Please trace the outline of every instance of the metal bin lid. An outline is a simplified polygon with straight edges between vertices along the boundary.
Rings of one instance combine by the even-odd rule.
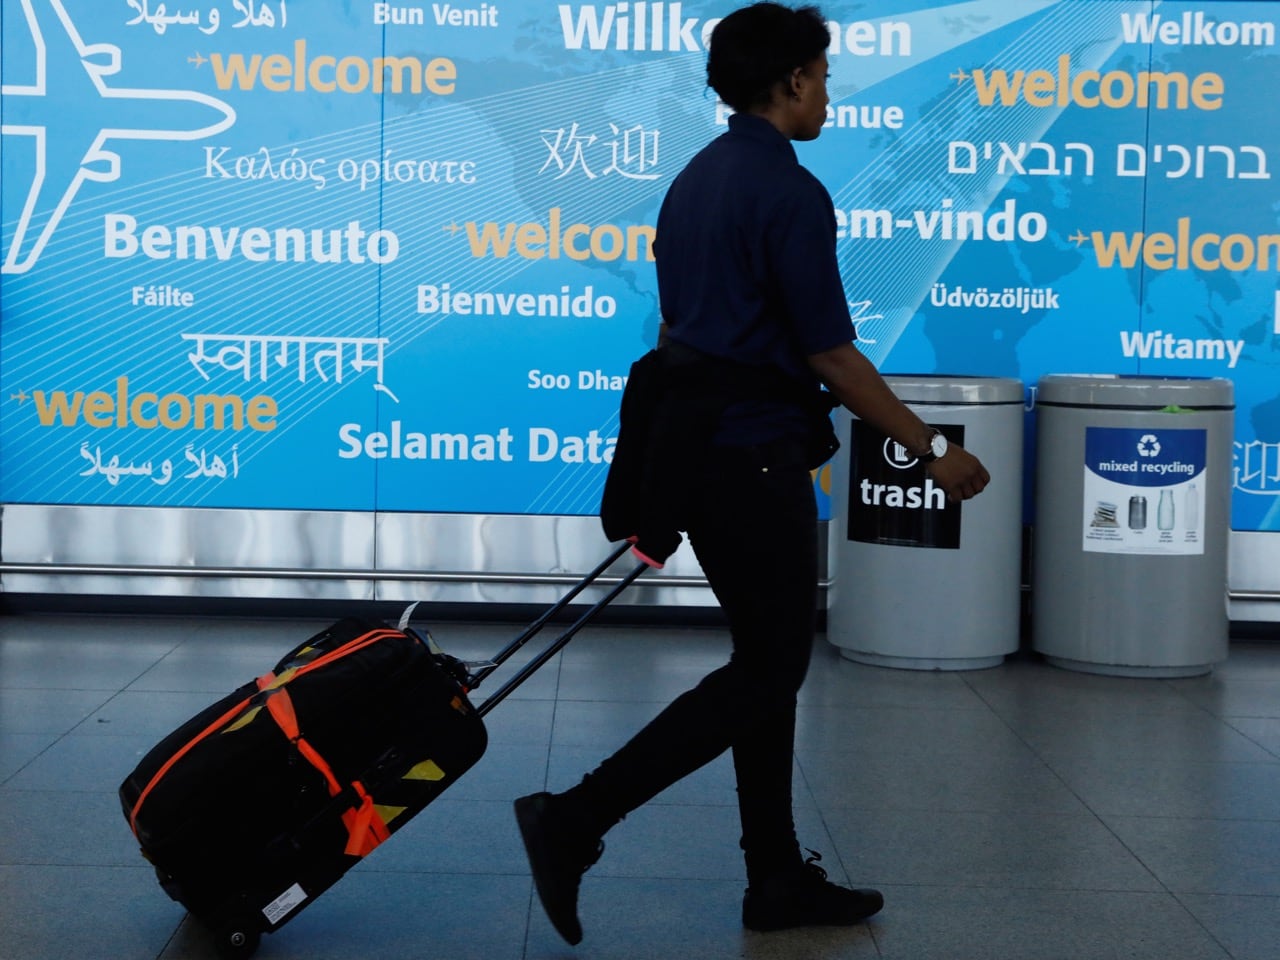
[[[1226,378],[1201,378],[1092,374],[1046,376],[1037,381],[1036,404],[1072,406],[1125,407],[1159,409],[1174,407],[1191,410],[1234,408],[1234,383]]]
[[[980,405],[1024,403],[1024,384],[1019,379],[943,374],[907,374],[903,375],[885,375],[885,380],[898,398],[907,403],[930,404],[963,404]]]

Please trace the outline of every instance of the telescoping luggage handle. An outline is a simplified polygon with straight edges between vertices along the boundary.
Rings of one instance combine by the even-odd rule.
[[[477,713],[482,716],[489,712],[565,646],[582,627],[621,593],[651,565],[642,561],[618,582],[599,600],[588,609],[561,634],[477,707]],[[471,675],[468,687],[473,689],[527,643],[556,615],[617,560],[633,546],[630,542],[624,542],[598,566],[575,585],[480,670]]]

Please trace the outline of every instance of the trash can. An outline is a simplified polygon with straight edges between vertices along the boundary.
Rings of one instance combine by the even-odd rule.
[[[831,587],[828,595],[827,638],[848,659],[875,665],[918,670],[968,670],[994,667],[1019,646],[1021,576],[1024,386],[1016,379],[928,375],[886,376],[890,388],[926,422],[980,458],[992,476],[983,494],[963,503],[950,503],[915,457],[881,433],[841,409],[836,415],[841,447],[834,460],[831,487]]]
[[[1033,647],[1056,666],[1085,672],[1123,676],[1180,677],[1205,674],[1227,657],[1229,630],[1227,607],[1228,548],[1234,397],[1232,381],[1219,378],[1184,379],[1129,376],[1054,375],[1039,381],[1036,402],[1037,453],[1032,588]]]

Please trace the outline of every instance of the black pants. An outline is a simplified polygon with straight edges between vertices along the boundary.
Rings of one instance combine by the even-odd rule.
[[[800,863],[792,812],[792,781],[796,696],[807,671],[814,636],[817,593],[817,523],[812,480],[801,450],[716,450],[694,492],[687,526],[690,542],[713,590],[729,620],[733,647],[730,661],[683,694],[586,779],[579,791],[601,815],[601,827],[607,827],[675,782],[732,748],[749,880]]]

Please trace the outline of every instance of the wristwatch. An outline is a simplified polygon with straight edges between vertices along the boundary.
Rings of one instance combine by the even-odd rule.
[[[935,428],[930,439],[930,450],[919,457],[920,462],[924,464],[929,464],[942,457],[947,453],[949,447],[947,439],[941,431]]]

